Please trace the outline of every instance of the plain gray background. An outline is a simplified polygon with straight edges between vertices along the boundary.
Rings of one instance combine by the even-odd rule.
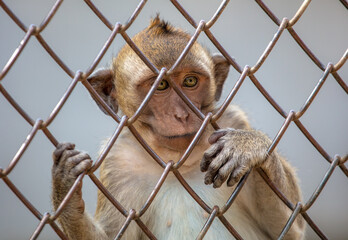
[[[46,119],[64,93],[72,80],[55,62],[32,36],[27,46],[1,84],[33,119]],[[75,72],[79,70],[85,71],[92,62],[111,33],[83,1],[68,1],[63,2],[56,15],[42,33],[43,37],[63,61]],[[300,109],[323,74],[285,30],[278,43],[256,76],[265,88],[286,112]],[[242,66],[255,64],[278,28],[253,0],[232,0],[219,20],[211,30],[228,52]],[[98,109],[82,84],[78,83],[77,87],[49,129],[58,140],[74,142],[78,148],[87,151],[95,161],[101,141],[112,134],[116,127],[115,123]],[[325,65],[331,62],[336,63],[346,51],[348,43],[348,11],[338,0],[314,0],[294,28],[303,40]],[[348,153],[348,96],[330,75],[317,97],[301,120],[310,133],[332,157],[336,154],[343,155]],[[54,147],[40,130],[20,161],[8,177],[41,213],[50,212],[51,156]],[[330,239],[347,239],[348,206],[348,178],[337,168],[324,190],[308,213]],[[307,201],[327,171],[329,164],[316,150],[292,122],[277,148],[297,168],[305,201]],[[0,180],[0,239],[29,239],[39,222],[16,197],[4,183]],[[272,138],[276,135],[284,120],[262,96],[248,78],[232,102],[241,106],[247,112],[253,126],[265,132]],[[31,126],[16,112],[0,93],[0,167],[6,168],[31,130]],[[131,36],[147,26],[149,19],[157,14],[193,34],[193,29],[169,1],[150,0],[127,32]],[[0,69],[3,68],[25,35],[0,7]],[[39,25],[54,4],[53,0],[7,0],[7,4],[27,26],[31,24]],[[112,23],[125,22],[138,4],[138,1],[99,1],[93,1]],[[208,21],[220,5],[220,1],[180,1],[197,22],[202,19]],[[293,16],[301,4],[300,0],[264,1],[280,19]],[[89,211],[94,212],[97,191],[90,179],[85,177],[83,193]],[[111,59],[126,42],[118,35],[99,66],[107,66]],[[240,75],[232,68],[223,97],[227,95]],[[46,226],[38,239],[58,239],[50,226]],[[202,32],[198,40],[213,51],[217,51]],[[348,64],[338,72],[347,84],[348,74]],[[309,227],[306,239],[319,239]]]

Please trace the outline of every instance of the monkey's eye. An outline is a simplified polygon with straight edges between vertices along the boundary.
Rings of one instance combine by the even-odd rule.
[[[185,78],[183,84],[185,87],[189,87],[191,88],[197,85],[198,81],[197,77],[193,76],[189,76]]]
[[[168,88],[169,86],[168,82],[166,80],[162,80],[158,86],[157,90],[162,91]]]

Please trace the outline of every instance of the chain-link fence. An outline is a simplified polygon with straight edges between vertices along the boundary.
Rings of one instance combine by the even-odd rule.
[[[118,236],[121,236],[123,231],[127,231],[127,226],[134,220],[150,239],[157,239],[143,222],[135,210],[125,209],[108,191],[101,183],[95,173],[123,129],[128,128],[144,148],[163,169],[163,174],[153,192],[157,192],[171,170],[195,201],[209,214],[208,219],[197,239],[202,239],[213,221],[221,221],[236,239],[243,238],[224,217],[223,212],[231,206],[247,178],[246,175],[241,181],[222,210],[215,206],[208,206],[193,190],[178,170],[189,154],[183,155],[178,163],[166,162],[155,154],[132,125],[151,98],[154,92],[148,94],[134,116],[119,116],[110,109],[94,91],[86,79],[97,67],[112,44],[120,39],[124,40],[138,55],[150,69],[160,77],[171,72],[180,63],[195,41],[203,35],[230,63],[235,70],[236,79],[231,80],[234,85],[216,114],[202,114],[179,89],[175,89],[186,103],[203,121],[202,125],[186,153],[189,153],[209,123],[218,128],[216,121],[226,108],[247,82],[252,83],[283,120],[281,124],[273,128],[275,132],[272,145],[268,148],[270,154],[279,143],[291,124],[296,126],[321,156],[316,156],[321,163],[326,159],[326,172],[320,173],[321,177],[317,183],[318,187],[312,190],[303,203],[294,203],[288,200],[268,178],[262,170],[257,170],[274,192],[292,212],[290,217],[279,237],[282,238],[287,232],[298,215],[302,216],[315,234],[311,235],[324,239],[331,239],[313,217],[311,211],[315,206],[324,188],[331,179],[332,174],[338,172],[342,175],[348,176],[348,171],[345,164],[347,149],[341,149],[335,154],[329,153],[308,129],[305,117],[329,78],[335,81],[338,91],[344,94],[345,100],[348,92],[348,87],[343,78],[342,72],[348,57],[348,51],[344,50],[339,60],[333,63],[323,62],[295,29],[302,17],[315,4],[310,1],[303,1],[294,15],[288,18],[280,18],[263,1],[257,0],[252,4],[259,7],[258,11],[263,11],[263,17],[271,20],[275,28],[274,35],[270,42],[263,47],[263,51],[256,63],[244,66],[232,57],[233,52],[219,40],[219,36],[214,33],[214,25],[224,24],[224,31],[228,32],[229,23],[224,21],[224,15],[229,15],[233,1],[223,1],[217,5],[216,10],[212,17],[199,21],[192,17],[193,13],[183,7],[186,3],[173,0],[164,3],[172,7],[171,11],[178,11],[194,29],[191,40],[177,61],[171,69],[157,69],[136,46],[132,41],[129,33],[132,26],[138,19],[140,14],[150,1],[141,1],[134,9],[128,20],[123,23],[119,23],[119,18],[114,25],[103,12],[101,3],[97,6],[93,1],[85,0],[85,4],[100,21],[100,26],[104,25],[109,31],[109,35],[105,38],[103,47],[99,49],[97,55],[90,65],[84,70],[74,72],[67,62],[58,55],[66,49],[59,50],[52,47],[45,38],[45,32],[49,30],[52,22],[59,13],[64,14],[62,0],[58,0],[52,6],[44,20],[39,24],[28,24],[22,21],[20,16],[11,7],[11,2],[0,1],[2,13],[15,24],[11,26],[17,28],[25,33],[24,37],[4,66],[0,74],[0,90],[2,97],[2,101],[11,106],[26,122],[30,127],[30,131],[25,140],[12,159],[1,159],[0,177],[5,185],[5,194],[13,193],[38,220],[37,228],[32,233],[31,239],[38,239],[43,229],[51,227],[59,238],[67,239],[55,221],[66,205],[77,186],[82,180],[91,179],[94,184],[125,217],[124,225]],[[15,170],[23,161],[23,157],[30,148],[33,140],[42,132],[47,139],[55,146],[62,140],[50,130],[51,126],[58,121],[59,116],[73,96],[76,89],[83,86],[96,98],[109,114],[117,126],[105,148],[95,161],[90,171],[79,176],[74,185],[59,208],[54,212],[49,210],[41,211],[39,206],[29,199],[21,188],[21,184],[11,180]],[[31,111],[24,107],[20,100],[20,96],[10,92],[6,86],[6,81],[16,82],[17,79],[11,79],[10,71],[16,71],[15,64],[24,56],[30,41],[37,41],[54,61],[72,80],[67,89],[47,118],[33,118]],[[297,43],[296,47],[301,49],[306,54],[312,65],[321,71],[319,78],[311,77],[312,83],[316,78],[316,85],[308,94],[301,108],[287,111],[267,89],[266,84],[258,76],[266,64],[280,41],[286,33]],[[348,21],[347,12],[343,12],[345,23],[338,22],[336,32],[346,31]],[[48,80],[51,76],[47,73],[38,79],[39,83],[32,88],[40,89],[40,83]],[[13,148],[5,135],[1,135],[3,147]],[[340,4],[340,9],[348,10],[348,3],[344,0],[338,1],[334,4]],[[156,194],[150,196],[144,206],[150,205],[156,196]],[[29,168],[26,175],[21,178],[28,179],[34,177]],[[347,136],[347,125],[343,123],[341,131]],[[1,213],[1,219],[12,218]],[[9,114],[1,109],[1,117]],[[96,30],[89,30],[92,39]],[[1,203],[0,210],[9,207]],[[345,210],[347,206],[337,206],[336,208]],[[343,110],[348,101],[337,103],[343,105]],[[0,126],[6,128],[16,128],[16,126]],[[49,176],[38,181],[48,181]],[[49,161],[43,157],[37,161]],[[347,178],[341,186],[347,186]],[[6,235],[0,231],[0,239]],[[292,93],[292,98],[296,98],[296,92]],[[347,236],[348,231],[341,229]],[[297,68],[290,71],[302,71]],[[322,128],[331,128],[328,124]],[[80,17],[76,10],[75,17]],[[1,29],[2,34],[6,34],[5,30]],[[330,116],[335,119],[341,116]],[[1,42],[2,45],[11,43]],[[11,224],[16,226],[16,221]],[[336,142],[335,137],[331,141]],[[49,172],[47,168],[43,171]]]

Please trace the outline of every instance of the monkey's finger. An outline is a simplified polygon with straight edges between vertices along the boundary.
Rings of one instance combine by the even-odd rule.
[[[207,172],[205,176],[205,184],[209,184],[213,183],[214,179],[215,179],[218,172],[221,167],[222,166],[226,163],[229,158],[228,154],[227,156],[227,151],[223,151],[212,161],[211,162],[208,168]]]
[[[223,144],[213,144],[203,155],[203,157],[201,161],[200,168],[202,172],[203,172],[207,171],[210,164],[215,157],[220,153],[223,148]]]
[[[231,156],[229,160],[220,168],[215,178],[214,177],[213,187],[216,188],[220,187],[227,179],[235,167],[235,161],[233,161],[233,157]]]
[[[93,161],[89,158],[85,158],[87,159],[84,159],[71,170],[71,174],[76,177],[81,174],[85,171],[89,169],[92,165]]]
[[[53,153],[53,160],[55,164],[59,163],[57,162],[61,157],[62,153],[66,150],[73,150],[75,148],[75,144],[71,143],[59,143],[57,146],[56,150]]]
[[[76,165],[82,161],[86,159],[91,159],[89,155],[88,154],[84,152],[79,152],[78,150],[78,154],[74,154],[70,156],[67,160],[67,164],[75,166]]]
[[[215,131],[208,139],[208,142],[211,144],[213,144],[217,142],[220,138],[227,134],[227,131],[225,130],[217,130],[219,131]]]
[[[66,160],[65,167],[66,171],[67,171],[71,172],[73,168],[81,162],[87,159],[91,159],[89,155],[87,153],[83,152],[79,152],[79,153],[70,157]],[[74,174],[73,175],[75,178]]]
[[[246,173],[248,169],[247,167],[243,165],[239,165],[239,166],[235,168],[229,177],[229,179],[227,181],[227,186],[231,187],[232,186],[236,184],[237,184],[244,174],[246,174]]]
[[[67,168],[66,167],[66,160],[67,162],[68,158],[70,158],[74,156],[79,154],[80,152],[81,151],[77,150],[73,149],[75,150],[64,150],[59,160],[57,160],[57,167],[63,169]]]
[[[66,160],[70,157],[76,155],[80,153],[78,150],[65,150],[61,156],[56,162],[57,163],[53,165],[52,170],[52,174],[57,178],[64,178],[67,174],[69,171],[69,167],[66,166]]]

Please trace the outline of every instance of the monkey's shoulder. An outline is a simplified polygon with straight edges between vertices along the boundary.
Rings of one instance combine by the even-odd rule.
[[[217,121],[221,128],[225,128],[244,129],[249,129],[250,127],[248,119],[246,114],[239,106],[235,105],[229,105],[229,106],[225,111],[218,121]]]

